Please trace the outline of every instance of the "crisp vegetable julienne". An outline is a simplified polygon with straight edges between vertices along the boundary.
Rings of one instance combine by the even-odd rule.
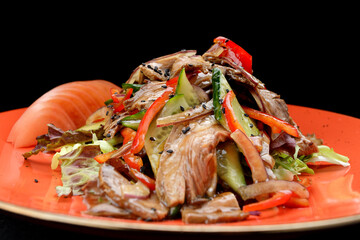
[[[280,206],[291,207],[309,207],[309,185],[306,181],[306,174],[316,174],[310,165],[338,164],[345,167],[349,165],[347,157],[336,153],[318,139],[304,136],[290,117],[285,103],[279,96],[265,88],[263,83],[252,75],[252,59],[250,54],[229,39],[218,37],[211,48],[201,56],[195,55],[195,51],[184,51],[152,60],[139,66],[120,90],[112,88],[105,106],[93,114],[87,124],[79,129],[65,132],[50,124],[48,134],[38,137],[38,145],[30,152],[23,155],[27,158],[41,151],[58,151],[53,158],[51,168],[55,169],[61,163],[63,185],[56,188],[58,195],[83,195],[88,207],[88,214],[149,220],[158,220],[181,217],[185,223],[209,223],[245,220],[251,213]],[[243,199],[240,204],[235,197]]]

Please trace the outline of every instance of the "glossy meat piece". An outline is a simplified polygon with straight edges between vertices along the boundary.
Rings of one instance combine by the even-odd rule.
[[[225,192],[215,197],[211,200],[203,204],[199,208],[190,207],[186,207],[182,209],[182,221],[186,223],[214,223],[229,222],[240,221],[248,217],[249,214],[242,211],[241,210],[234,194],[229,192]]]
[[[147,196],[141,189],[139,190],[135,188],[130,192],[124,192],[129,190],[129,185],[135,185],[132,183],[116,171],[114,167],[108,164],[103,164],[100,169],[99,174],[100,185],[108,197],[122,208],[130,211],[134,214],[146,220],[160,220],[166,217],[168,210],[159,200],[155,194],[151,193]]]
[[[164,93],[166,84],[164,82],[150,81],[149,82],[142,86],[139,91],[137,91],[133,97],[125,101],[124,104],[126,111],[130,112],[136,109],[140,110],[149,108],[150,105],[159,97]]]
[[[156,181],[156,191],[159,198],[166,206],[171,207],[185,202],[192,203],[205,196],[213,196],[215,192],[217,180],[216,169],[216,147],[218,143],[226,140],[229,136],[229,132],[219,125],[212,115],[198,120],[194,121],[186,125],[180,125],[174,126],[170,135],[164,147],[164,151],[161,156]],[[189,128],[189,131],[184,130]]]

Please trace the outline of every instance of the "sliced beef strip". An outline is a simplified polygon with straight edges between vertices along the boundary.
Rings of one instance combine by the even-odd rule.
[[[125,110],[129,112],[130,112],[136,109],[140,110],[149,108],[152,103],[159,97],[164,93],[166,84],[163,82],[153,81],[149,81],[140,88],[140,90],[135,93],[133,97],[125,101],[124,102]]]
[[[99,185],[99,179],[94,180],[90,181],[85,185],[83,189],[84,193],[83,200],[87,206],[87,210],[83,213],[96,216],[114,217],[130,219],[135,219],[139,217],[135,215],[128,210],[120,208],[116,203],[108,199],[104,191]]]
[[[109,198],[121,207],[121,208],[129,210],[131,213],[145,220],[162,220],[167,216],[168,210],[159,200],[155,193],[150,193],[149,197],[145,199],[138,198],[125,195],[121,186],[122,185],[128,185],[133,184],[119,173],[115,169],[114,167],[106,163],[101,166],[99,173],[100,186]]]
[[[184,56],[191,56],[196,54],[196,50],[183,50],[178,52],[153,59],[147,62],[142,64],[135,69],[126,83],[143,83],[144,79],[157,80],[164,81],[170,79],[170,74],[171,68],[174,63],[179,57]]]
[[[225,192],[215,197],[211,200],[203,204],[198,207],[184,207],[181,212],[182,217],[182,221],[186,223],[219,223],[239,221],[243,220],[247,218],[249,214],[242,211],[241,210],[234,194],[229,192]]]
[[[182,56],[178,57],[174,63],[171,68],[171,78],[179,74],[182,69],[185,68],[186,73],[187,73],[193,70],[199,70],[204,73],[208,73],[210,68],[211,68],[211,63],[207,61],[204,60],[201,56],[197,55],[193,56]]]
[[[164,151],[160,158],[156,181],[156,192],[159,198],[166,206],[171,207],[176,206],[185,202],[189,203],[193,203],[205,196],[213,196],[215,192],[217,180],[216,167],[216,147],[218,143],[226,140],[229,136],[229,132],[225,130],[222,126],[217,123],[213,116],[209,116],[184,125],[181,124],[173,127],[172,131],[164,146]]]

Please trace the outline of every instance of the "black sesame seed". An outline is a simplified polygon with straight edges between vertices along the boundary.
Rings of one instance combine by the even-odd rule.
[[[144,63],[141,64],[142,66],[146,66],[146,64]]]
[[[153,69],[151,65],[147,65],[147,68],[152,69]]]
[[[141,100],[141,102],[147,102],[145,100]]]
[[[165,89],[167,88],[167,85],[162,85],[161,87]]]
[[[36,179],[33,180],[35,181],[33,182],[38,183],[38,180]]]
[[[183,111],[185,110],[183,106],[180,106],[180,110]]]
[[[207,109],[206,104],[202,104],[202,107],[206,110]]]
[[[173,153],[174,151],[171,149],[169,149],[165,152],[169,153]]]
[[[229,93],[231,91],[228,89],[226,89],[226,92]]]
[[[107,136],[105,137],[111,137],[111,134],[109,133],[105,135]]]
[[[145,172],[145,166],[141,166],[140,168],[140,172],[143,173]]]
[[[186,128],[182,130],[182,133],[185,134],[190,130],[190,127],[188,125]]]
[[[164,152],[162,151],[157,154],[162,154]]]
[[[251,122],[249,125],[250,128],[253,128],[253,124]]]
[[[223,104],[223,99],[219,99],[219,103],[222,104]]]
[[[152,141],[156,141],[156,139],[155,138],[151,136],[150,139]]]
[[[225,115],[225,108],[222,108],[222,111]]]
[[[249,115],[245,113],[244,114],[245,117],[249,117]]]
[[[169,99],[173,98],[175,95],[174,94],[170,94],[169,97]]]

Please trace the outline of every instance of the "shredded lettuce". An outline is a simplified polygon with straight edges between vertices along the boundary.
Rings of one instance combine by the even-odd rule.
[[[312,154],[312,156],[304,161],[307,163],[325,162],[346,167],[350,165],[348,157],[337,153],[331,148],[325,145],[319,145],[318,148],[319,152]]]
[[[101,153],[100,146],[92,144],[88,145],[80,144],[80,146],[76,147],[73,146],[71,151],[64,154],[59,156],[58,158],[61,162],[61,171],[62,175],[61,179],[63,184],[62,186],[57,186],[56,191],[59,196],[65,195],[66,196],[72,193],[72,195],[82,195],[82,188],[88,181],[92,180],[97,177],[99,172],[100,164],[96,161],[93,158]],[[67,149],[63,151],[67,151]]]
[[[289,171],[293,174],[295,175],[299,175],[302,173],[314,174],[314,171],[310,168],[307,165],[303,160],[305,159],[303,158],[298,158],[298,154],[299,148],[297,145],[295,148],[295,152],[293,156],[291,156],[285,153],[279,152],[275,152],[273,155],[274,161],[275,159],[275,164],[274,168],[277,169],[281,169],[281,168],[285,169]],[[278,172],[282,174],[279,170],[274,172]]]

